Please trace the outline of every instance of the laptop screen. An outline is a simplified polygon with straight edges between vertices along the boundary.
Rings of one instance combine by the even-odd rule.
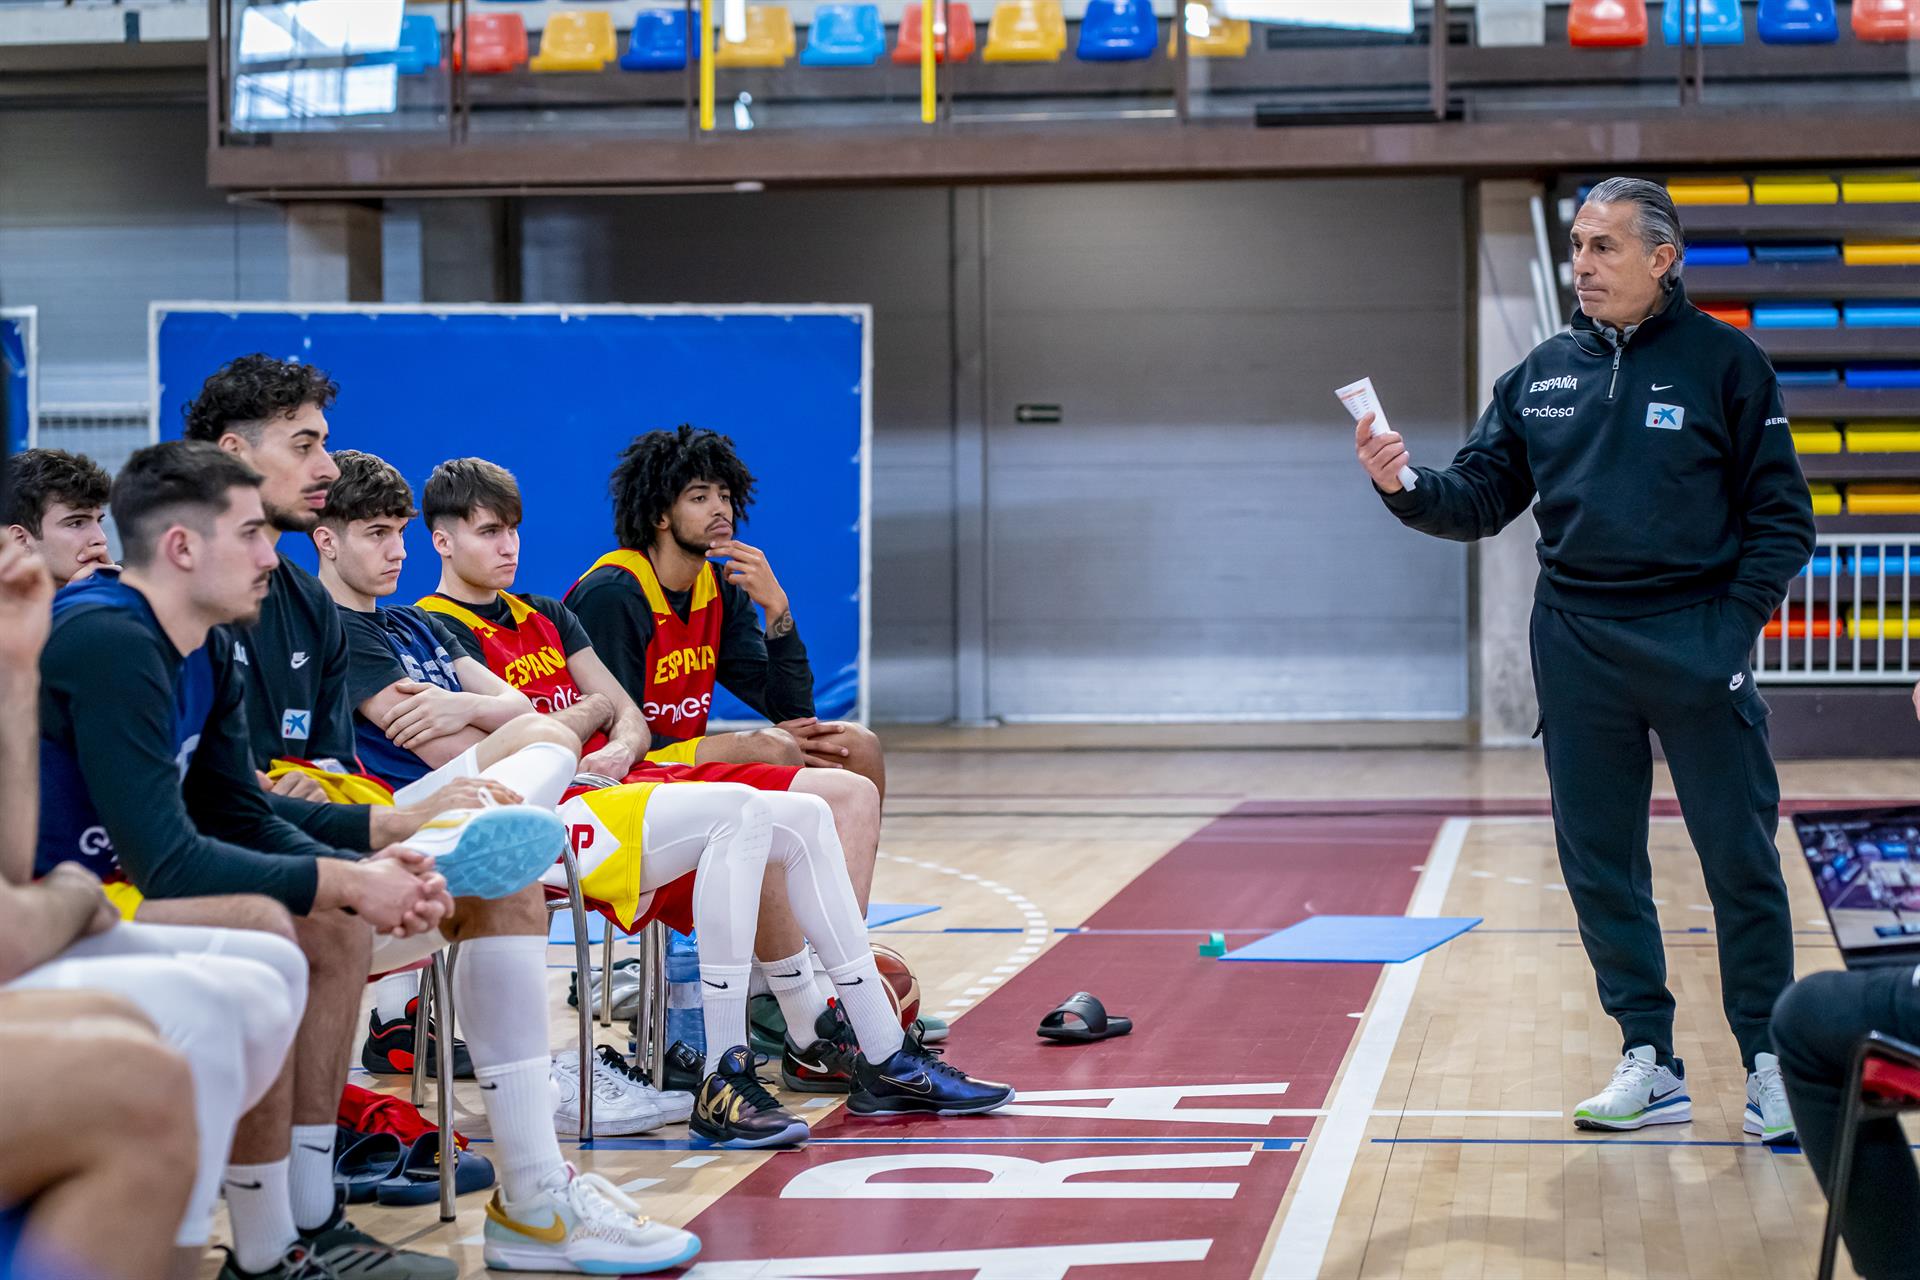
[[[1867,959],[1906,949],[1920,949],[1920,806],[1888,809],[1814,812],[1793,815],[1794,825],[1840,949],[1846,956]]]

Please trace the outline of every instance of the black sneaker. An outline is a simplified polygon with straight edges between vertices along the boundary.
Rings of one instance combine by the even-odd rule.
[[[231,1250],[221,1248],[226,1257],[216,1280],[339,1280],[338,1273],[317,1257],[305,1245],[295,1244],[275,1266],[263,1271],[249,1272],[239,1267]]]
[[[408,1001],[404,1017],[389,1022],[381,1023],[377,1009],[369,1013],[370,1028],[362,1050],[362,1066],[371,1073],[386,1075],[412,1074],[415,1058],[415,1026],[418,1010],[418,997]],[[456,1037],[454,1044],[454,1078],[466,1080],[474,1079],[473,1068],[465,1042]],[[437,1072],[437,1031],[429,1035],[427,1069],[430,1074]]]
[[[313,1232],[301,1234],[300,1244],[327,1269],[327,1274],[354,1280],[457,1280],[459,1269],[452,1259],[396,1249],[361,1231],[345,1218],[343,1207],[338,1206],[327,1223]]]
[[[749,1045],[757,1055],[763,1055],[769,1058],[782,1052],[787,1038],[788,1028],[776,997],[769,994],[750,996],[748,1014]]]
[[[665,1090],[692,1093],[698,1093],[704,1073],[704,1062],[700,1053],[684,1041],[674,1041],[667,1051],[664,1078]]]
[[[780,1106],[754,1073],[753,1060],[746,1045],[729,1048],[715,1072],[703,1081],[696,1096],[691,1131],[722,1148],[747,1149],[804,1144],[810,1132],[806,1123]]]
[[[854,1085],[853,1063],[858,1054],[857,1042],[844,1013],[835,1001],[830,1001],[829,1006],[817,1019],[814,1040],[804,1048],[798,1048],[791,1039],[784,1038],[781,1072],[784,1085],[789,1089],[817,1093],[849,1093]]]
[[[869,1063],[863,1054],[854,1058],[854,1086],[847,1104],[852,1112],[863,1115],[929,1114],[952,1115],[990,1112],[1014,1100],[1014,1089],[1009,1085],[973,1079],[909,1035],[901,1049],[880,1064]]]

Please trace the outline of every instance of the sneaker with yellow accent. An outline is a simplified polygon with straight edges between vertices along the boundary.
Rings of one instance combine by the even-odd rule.
[[[521,804],[448,811],[426,822],[414,836],[403,842],[405,846],[432,857],[452,896],[499,900],[525,888],[562,857],[567,841],[566,826],[554,811]]]
[[[802,1145],[810,1135],[807,1123],[781,1107],[756,1076],[749,1048],[743,1045],[728,1049],[713,1072],[704,1079],[697,1094],[690,1127],[695,1134],[720,1147],[739,1149]]]
[[[540,1194],[510,1207],[498,1189],[487,1205],[483,1232],[485,1264],[489,1269],[611,1275],[648,1273],[678,1267],[697,1255],[702,1245],[697,1235],[644,1217],[638,1205],[599,1174],[581,1173],[569,1164],[549,1181]]]

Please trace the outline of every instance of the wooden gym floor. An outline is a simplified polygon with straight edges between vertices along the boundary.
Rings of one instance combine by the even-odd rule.
[[[1015,1083],[1021,1099],[997,1116],[939,1121],[862,1121],[818,1100],[792,1100],[816,1131],[805,1151],[767,1155],[700,1150],[677,1125],[640,1139],[562,1144],[571,1158],[629,1188],[652,1215],[693,1228],[706,1242],[694,1277],[968,1276],[1014,1280],[1054,1277],[1800,1277],[1812,1275],[1824,1205],[1802,1155],[1768,1150],[1740,1134],[1744,1076],[1720,1011],[1712,911],[1663,775],[1657,780],[1652,859],[1695,1121],[1622,1135],[1580,1134],[1568,1120],[1573,1104],[1603,1084],[1620,1051],[1616,1031],[1600,1010],[1556,864],[1540,757],[1530,750],[1183,751],[896,749],[874,901],[940,907],[877,931],[912,961],[928,1010],[954,1020],[949,1057],[973,1073]],[[1483,924],[1415,961],[1398,965],[1219,964],[1195,953],[1214,929],[1235,946],[1314,914],[1483,916]],[[451,1255],[478,1277],[483,1196],[469,1196],[444,1226],[433,1210],[356,1209],[355,1221],[388,1241]],[[1910,796],[1907,763],[1783,764],[1787,801]],[[1046,1046],[1032,1029],[1058,1001],[1083,988],[1137,1021],[1133,1035],[1089,1047]],[[1801,974],[1839,965],[1789,826],[1782,828]],[[570,1045],[569,948],[553,948],[552,1044]],[[471,1083],[456,1088],[463,1131],[484,1133]],[[624,1027],[600,1035],[626,1049]]]

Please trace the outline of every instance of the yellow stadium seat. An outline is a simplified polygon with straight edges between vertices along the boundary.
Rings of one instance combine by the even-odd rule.
[[[1920,242],[1887,243],[1851,242],[1844,244],[1843,259],[1845,265],[1853,266],[1872,265],[1920,265]]]
[[[1841,183],[1843,201],[1850,203],[1920,203],[1920,175],[1908,174],[1864,174],[1843,176]]]
[[[1889,601],[1884,622],[1877,606],[1842,610],[1846,617],[1844,634],[1868,640],[1907,638],[1920,630],[1920,618],[1902,619],[1896,592],[1895,599]]]
[[[1836,454],[1842,451],[1843,443],[1842,435],[1836,424],[1828,422],[1794,423],[1790,433],[1798,454]]]
[[[1846,434],[1848,450],[1857,453],[1920,452],[1920,421],[1892,421],[1850,425]]]
[[[984,62],[1057,62],[1066,48],[1066,31],[1063,12],[1058,0],[1002,0],[996,6],[990,21],[987,43],[981,57]]]
[[[791,12],[783,5],[751,5],[746,6],[746,32],[744,41],[736,42],[718,39],[714,65],[725,67],[780,67],[795,55],[797,46],[796,34]]]
[[[1752,193],[1753,203],[1763,205],[1801,205],[1838,203],[1840,196],[1839,184],[1829,176],[1813,174],[1789,174],[1785,175],[1759,175],[1753,180]]]
[[[1846,490],[1846,504],[1848,512],[1854,514],[1920,514],[1920,487],[1909,483],[1850,484]]]
[[[1198,0],[1189,0],[1183,7],[1186,15],[1187,43],[1190,58],[1240,58],[1246,56],[1251,42],[1251,26],[1249,20],[1223,18],[1214,13],[1209,5]],[[1168,57],[1176,56],[1177,30],[1170,23],[1167,50]]]
[[[536,72],[594,72],[602,70],[619,56],[612,15],[606,11],[563,10],[552,13],[546,20],[538,52],[529,62],[530,69]]]
[[[1694,178],[1670,180],[1666,186],[1676,205],[1742,205],[1750,203],[1752,194],[1747,181],[1737,178]]]
[[[1832,484],[1811,483],[1809,487],[1812,500],[1812,513],[1816,516],[1841,515],[1842,503],[1839,490]]]

